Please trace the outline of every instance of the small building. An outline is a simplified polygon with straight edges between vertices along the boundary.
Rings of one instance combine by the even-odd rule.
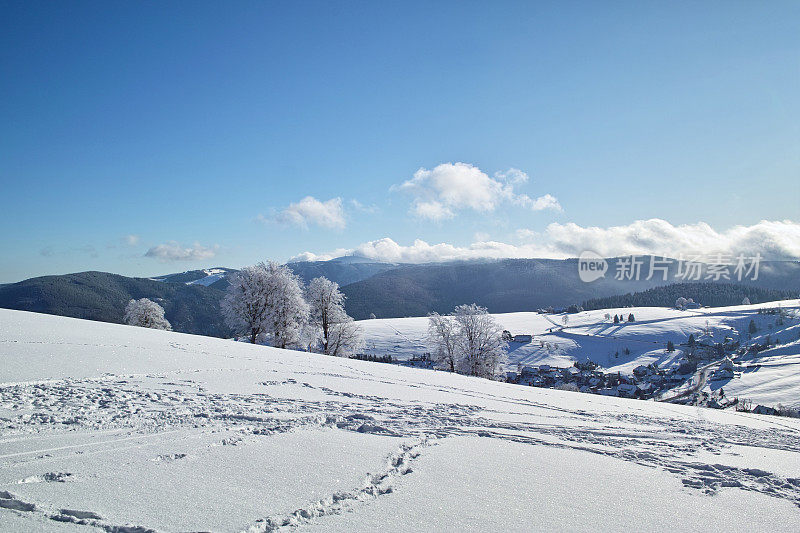
[[[528,334],[522,334],[518,335],[514,335],[512,338],[512,342],[516,343],[527,344],[531,342],[532,342],[532,335]]]
[[[729,380],[734,378],[734,371],[731,369],[725,369],[721,368],[717,370],[712,374],[712,380]]]
[[[634,398],[636,394],[637,390],[637,386],[633,384],[623,383],[617,386],[617,392],[619,397]]]
[[[778,411],[774,408],[761,405],[757,405],[751,412],[757,414],[772,415],[778,415]]]

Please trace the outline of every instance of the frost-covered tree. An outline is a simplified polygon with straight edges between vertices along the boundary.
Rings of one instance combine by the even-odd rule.
[[[272,345],[281,348],[285,348],[303,344],[303,333],[309,319],[309,306],[304,297],[303,285],[301,279],[286,266],[271,261],[266,264],[266,269],[269,276],[271,291],[268,298],[269,316],[267,331],[271,335]]]
[[[363,335],[360,328],[346,312],[344,308],[345,295],[340,292],[338,284],[323,277],[318,277],[311,281],[306,291],[306,296],[310,309],[310,325],[313,330],[314,343],[319,339],[323,353],[335,356],[348,356],[357,352],[363,345]]]
[[[428,315],[428,341],[432,349],[433,360],[437,367],[454,372],[459,358],[458,327],[453,317],[440,315],[434,312]]]
[[[680,297],[676,299],[675,307],[680,310],[685,310],[688,303],[688,300],[684,297]]]
[[[234,276],[226,295],[222,302],[222,310],[227,324],[238,333],[247,335],[251,343],[255,343],[264,336],[269,336],[272,345],[281,348],[302,344],[302,335],[309,316],[309,307],[303,296],[302,281],[286,266],[271,261],[244,268]]]
[[[742,305],[751,305],[751,302],[749,298],[748,297],[744,297],[743,302],[742,300]]]
[[[171,326],[164,316],[164,309],[158,304],[146,298],[142,298],[138,300],[134,299],[130,300],[125,309],[124,320],[125,324],[141,327],[170,331],[172,330]]]
[[[318,329],[321,339],[323,352],[327,353],[330,329],[332,325],[341,321],[347,316],[344,307],[345,296],[339,289],[338,284],[323,277],[317,277],[310,282],[306,290],[306,299],[310,309],[310,324]]]
[[[221,303],[221,308],[226,324],[233,329],[237,335],[246,335],[254,345],[267,330],[270,314],[269,299],[268,295],[271,289],[268,270],[263,262],[256,265],[244,267],[232,277],[226,294]]]
[[[363,334],[361,329],[351,317],[347,316],[344,320],[331,324],[329,329],[327,345],[325,353],[332,356],[347,357],[357,354],[364,346]]]
[[[486,309],[475,304],[458,306],[451,315],[443,316],[436,313],[429,314],[428,341],[432,349],[434,359],[438,367],[464,374],[494,379],[504,359],[507,346],[502,329]]]
[[[486,308],[474,304],[457,306],[454,311],[453,316],[458,327],[458,372],[491,379],[495,377],[504,359],[507,345],[502,336],[502,329],[488,312]]]

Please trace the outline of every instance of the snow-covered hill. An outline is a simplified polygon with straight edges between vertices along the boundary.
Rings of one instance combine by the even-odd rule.
[[[450,374],[255,346],[218,339],[0,309],[0,531],[80,531],[91,527],[114,531],[270,531],[299,527],[310,531],[529,530],[647,530],[695,530],[699,529],[795,531],[800,519],[800,421],[524,387]]]
[[[721,343],[726,337],[743,342],[762,342],[766,335],[781,341],[783,346],[761,353],[758,358],[745,357],[742,368],[735,379],[721,383],[711,384],[711,388],[725,387],[726,391],[769,405],[800,406],[800,347],[796,341],[800,335],[800,300],[786,300],[767,304],[687,310],[648,307],[595,310],[566,315],[550,315],[528,312],[500,314],[494,315],[500,325],[514,335],[533,335],[532,341],[524,343],[510,342],[508,355],[509,369],[516,369],[518,364],[536,366],[545,364],[560,367],[566,367],[589,358],[610,371],[630,374],[636,366],[654,363],[662,367],[673,367],[685,355],[688,336],[693,335],[698,342]],[[379,355],[391,355],[394,359],[405,360],[431,351],[425,340],[428,322],[425,317],[365,320],[359,322],[365,333],[367,351]],[[783,325],[777,324],[777,316],[759,314],[759,309],[779,307],[792,313],[796,318],[785,320]],[[760,331],[750,339],[747,328],[752,319]],[[625,321],[615,324],[607,316],[622,315]],[[667,352],[667,341],[672,341],[677,349]],[[635,322],[626,322],[630,314],[634,315]]]

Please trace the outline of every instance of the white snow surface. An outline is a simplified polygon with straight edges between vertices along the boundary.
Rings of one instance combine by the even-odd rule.
[[[206,276],[197,280],[186,282],[187,285],[199,285],[208,286],[225,277],[227,272],[225,269],[215,268],[210,269],[204,269],[203,271],[206,275]]]
[[[688,531],[697,529],[795,531],[800,523],[800,420],[788,419],[518,386],[446,373],[275,349],[219,339],[0,309],[0,530],[5,531],[303,531],[597,531]]]
[[[635,367],[654,363],[664,368],[676,365],[683,356],[688,337],[692,333],[697,341],[712,343],[722,342],[727,337],[744,342],[762,341],[767,334],[785,345],[760,353],[757,358],[746,357],[745,365],[733,380],[712,384],[711,388],[725,387],[726,394],[750,399],[754,402],[772,406],[779,403],[800,408],[800,318],[800,300],[785,300],[753,305],[685,310],[651,307],[605,309],[569,314],[566,327],[562,321],[564,314],[541,314],[533,312],[506,313],[493,315],[500,325],[514,335],[529,334],[534,336],[531,343],[509,343],[507,370],[516,370],[518,364],[536,366],[545,364],[562,368],[589,358],[611,372],[632,373]],[[413,318],[359,320],[364,333],[367,353],[390,356],[398,360],[407,360],[431,351],[426,339],[428,320],[424,316]],[[796,318],[786,318],[783,325],[778,325],[776,315],[759,315],[758,310],[781,306]],[[632,312],[636,321],[616,324],[604,318],[606,313],[627,318]],[[752,339],[748,338],[748,326],[752,318],[760,330]],[[677,348],[669,354],[666,349],[668,340]]]

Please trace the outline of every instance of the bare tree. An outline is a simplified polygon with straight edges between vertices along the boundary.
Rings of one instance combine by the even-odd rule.
[[[271,261],[244,268],[233,277],[227,293],[222,302],[222,310],[227,324],[240,334],[247,334],[251,343],[255,343],[262,337],[269,335],[273,346],[284,348],[302,343],[302,333],[309,314],[309,306],[304,300],[301,280],[287,267]]]
[[[337,356],[348,356],[357,352],[363,345],[363,337],[361,329],[346,312],[344,308],[345,295],[340,292],[338,284],[323,277],[318,277],[311,281],[306,291],[307,298],[310,309],[310,325],[315,330],[313,334],[313,343],[318,339],[322,342],[322,352],[328,355]]]
[[[226,324],[238,335],[247,335],[251,343],[255,344],[266,331],[270,312],[269,300],[270,284],[269,276],[266,266],[263,262],[256,265],[244,267],[232,277],[226,295],[220,304]]]
[[[329,329],[328,340],[325,353],[332,356],[348,357],[357,353],[364,345],[362,330],[351,317],[348,316],[344,319],[332,324]]]
[[[302,280],[286,266],[271,261],[266,264],[266,269],[269,276],[271,290],[268,298],[269,318],[267,332],[271,334],[272,346],[284,348],[303,344],[303,332],[309,317],[309,306],[304,297]]]
[[[158,304],[146,298],[142,298],[138,300],[133,299],[129,301],[125,309],[124,320],[125,324],[141,327],[170,331],[173,329],[164,316],[164,309]]]
[[[471,375],[488,378],[494,378],[504,358],[507,345],[502,336],[502,329],[486,309],[475,304],[456,306],[453,315],[458,326],[459,340],[459,359],[458,364],[459,372]]]
[[[442,316],[435,312],[428,315],[428,341],[433,349],[433,356],[435,364],[440,368],[455,372],[459,355],[458,344],[458,329],[455,320],[449,316]]]
[[[322,347],[323,353],[328,353],[328,348],[331,326],[343,320],[347,317],[344,307],[345,296],[340,292],[338,284],[323,277],[317,277],[310,282],[306,291],[306,298],[310,308],[310,324],[318,329],[321,334]]]

